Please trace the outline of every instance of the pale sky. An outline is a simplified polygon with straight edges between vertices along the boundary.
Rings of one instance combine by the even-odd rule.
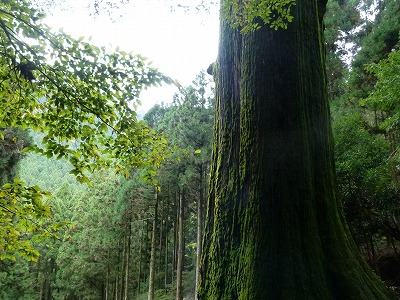
[[[62,28],[67,33],[76,38],[81,36],[92,37],[91,42],[99,46],[106,46],[113,50],[117,47],[124,51],[142,55],[152,61],[152,66],[157,68],[166,75],[176,80],[183,86],[189,85],[199,71],[208,67],[210,63],[216,60],[218,43],[218,7],[211,7],[210,12],[185,12],[178,8],[171,12],[171,1],[159,0],[132,0],[124,6],[122,11],[117,10],[113,13],[114,23],[107,15],[102,15],[95,18],[90,16],[90,12],[87,8],[87,3],[94,0],[68,0],[72,10],[55,10],[53,15],[48,15],[45,22],[55,30]],[[173,95],[178,89],[174,86],[165,86],[160,88],[152,88],[142,93],[140,98],[142,105],[138,114],[142,114],[156,103],[171,101]],[[121,13],[123,17],[118,17]]]

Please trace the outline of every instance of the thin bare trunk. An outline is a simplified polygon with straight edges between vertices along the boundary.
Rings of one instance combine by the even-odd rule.
[[[131,225],[131,220],[130,218],[128,225],[128,229],[127,242],[126,251],[125,270],[125,274],[124,293],[124,300],[128,300],[129,282],[129,263],[130,257],[131,237],[131,230],[132,232]]]
[[[117,300],[118,300],[118,287],[119,281],[118,276],[117,274],[115,281],[115,292],[114,299]]]
[[[202,249],[203,226],[204,212],[203,208],[204,204],[203,179],[203,164],[200,164],[199,169],[199,198],[197,202],[197,235],[196,248],[197,246],[196,255],[196,271],[195,294],[195,299],[198,300],[197,291],[199,285],[200,273],[200,265]]]
[[[141,234],[140,242],[139,255],[139,265],[138,276],[138,280],[137,295],[140,294],[141,289],[141,285],[142,269],[142,248],[144,241],[144,226],[142,223]]]
[[[106,278],[105,295],[105,300],[108,300],[109,286],[110,269],[110,263],[109,265],[110,257],[110,250],[108,250],[107,253],[107,271]]]
[[[162,265],[163,259],[163,235],[164,225],[165,209],[165,205],[162,201],[162,205],[160,213],[159,232],[159,259],[158,268],[157,268],[160,273],[163,271]],[[162,279],[160,276],[160,279],[159,286],[162,286]]]
[[[178,229],[179,209],[179,193],[176,193],[174,199],[174,204],[176,215],[175,213],[174,220],[174,230],[173,235],[174,233],[173,240],[173,248],[172,267],[172,277],[170,278],[174,279],[176,275],[177,263],[178,242]]]
[[[126,233],[125,231],[123,238],[121,253],[121,262],[120,266],[119,283],[119,290],[118,299],[119,299],[123,300],[124,290],[125,290],[124,285],[125,281],[124,279],[125,275],[126,257],[126,243],[127,245],[126,237]]]
[[[166,230],[165,233],[165,246],[164,265],[164,286],[165,292],[167,292],[168,276],[168,228],[169,224],[168,220],[169,204],[169,196],[167,199],[166,208],[167,206],[167,211],[165,219],[165,226]]]
[[[149,274],[150,272],[149,279],[149,283],[148,300],[153,300],[154,298],[154,288],[155,270],[156,242],[156,237],[158,213],[158,191],[156,191],[155,196],[155,203],[154,212],[153,225],[152,234],[151,253],[150,261]]]
[[[390,243],[394,252],[396,260],[398,260],[398,254],[396,246],[394,242],[394,240],[392,236],[390,234],[389,237]]]
[[[182,283],[183,263],[184,241],[183,231],[184,209],[184,199],[183,192],[181,192],[179,196],[179,213],[178,234],[178,247],[177,268],[177,281],[176,296],[176,300],[182,300]]]
[[[377,258],[376,254],[375,247],[373,239],[373,235],[372,233],[368,233],[369,241],[370,245],[371,253],[372,258],[371,263],[372,268],[376,271],[375,272],[379,274],[380,271],[379,270],[377,263]]]

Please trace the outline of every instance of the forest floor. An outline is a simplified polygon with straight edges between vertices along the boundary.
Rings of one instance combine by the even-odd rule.
[[[390,289],[394,291],[400,298],[400,254],[397,245],[393,246],[388,243],[381,242],[383,243],[378,243],[375,254],[376,255],[366,255],[366,252],[362,251],[365,256],[367,260],[374,270],[386,284]],[[375,260],[371,257],[375,256]]]

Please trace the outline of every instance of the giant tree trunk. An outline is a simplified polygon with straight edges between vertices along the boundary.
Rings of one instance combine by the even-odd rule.
[[[216,70],[217,88],[215,133],[208,208],[203,251],[199,299],[325,299],[394,299],[360,256],[346,225],[337,193],[333,154],[333,145],[326,88],[325,57],[323,46],[322,18],[326,2],[314,0],[298,0],[292,10],[294,21],[288,25],[288,30],[274,30],[266,26],[253,33],[242,35],[222,20],[219,53]]]

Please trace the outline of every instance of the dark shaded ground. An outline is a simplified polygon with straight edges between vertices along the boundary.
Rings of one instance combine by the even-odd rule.
[[[395,291],[396,294],[400,297],[400,255],[399,250],[395,249],[389,245],[385,246],[382,245],[376,249],[376,260],[375,265],[367,256],[367,260],[372,267],[375,271],[391,290]]]

